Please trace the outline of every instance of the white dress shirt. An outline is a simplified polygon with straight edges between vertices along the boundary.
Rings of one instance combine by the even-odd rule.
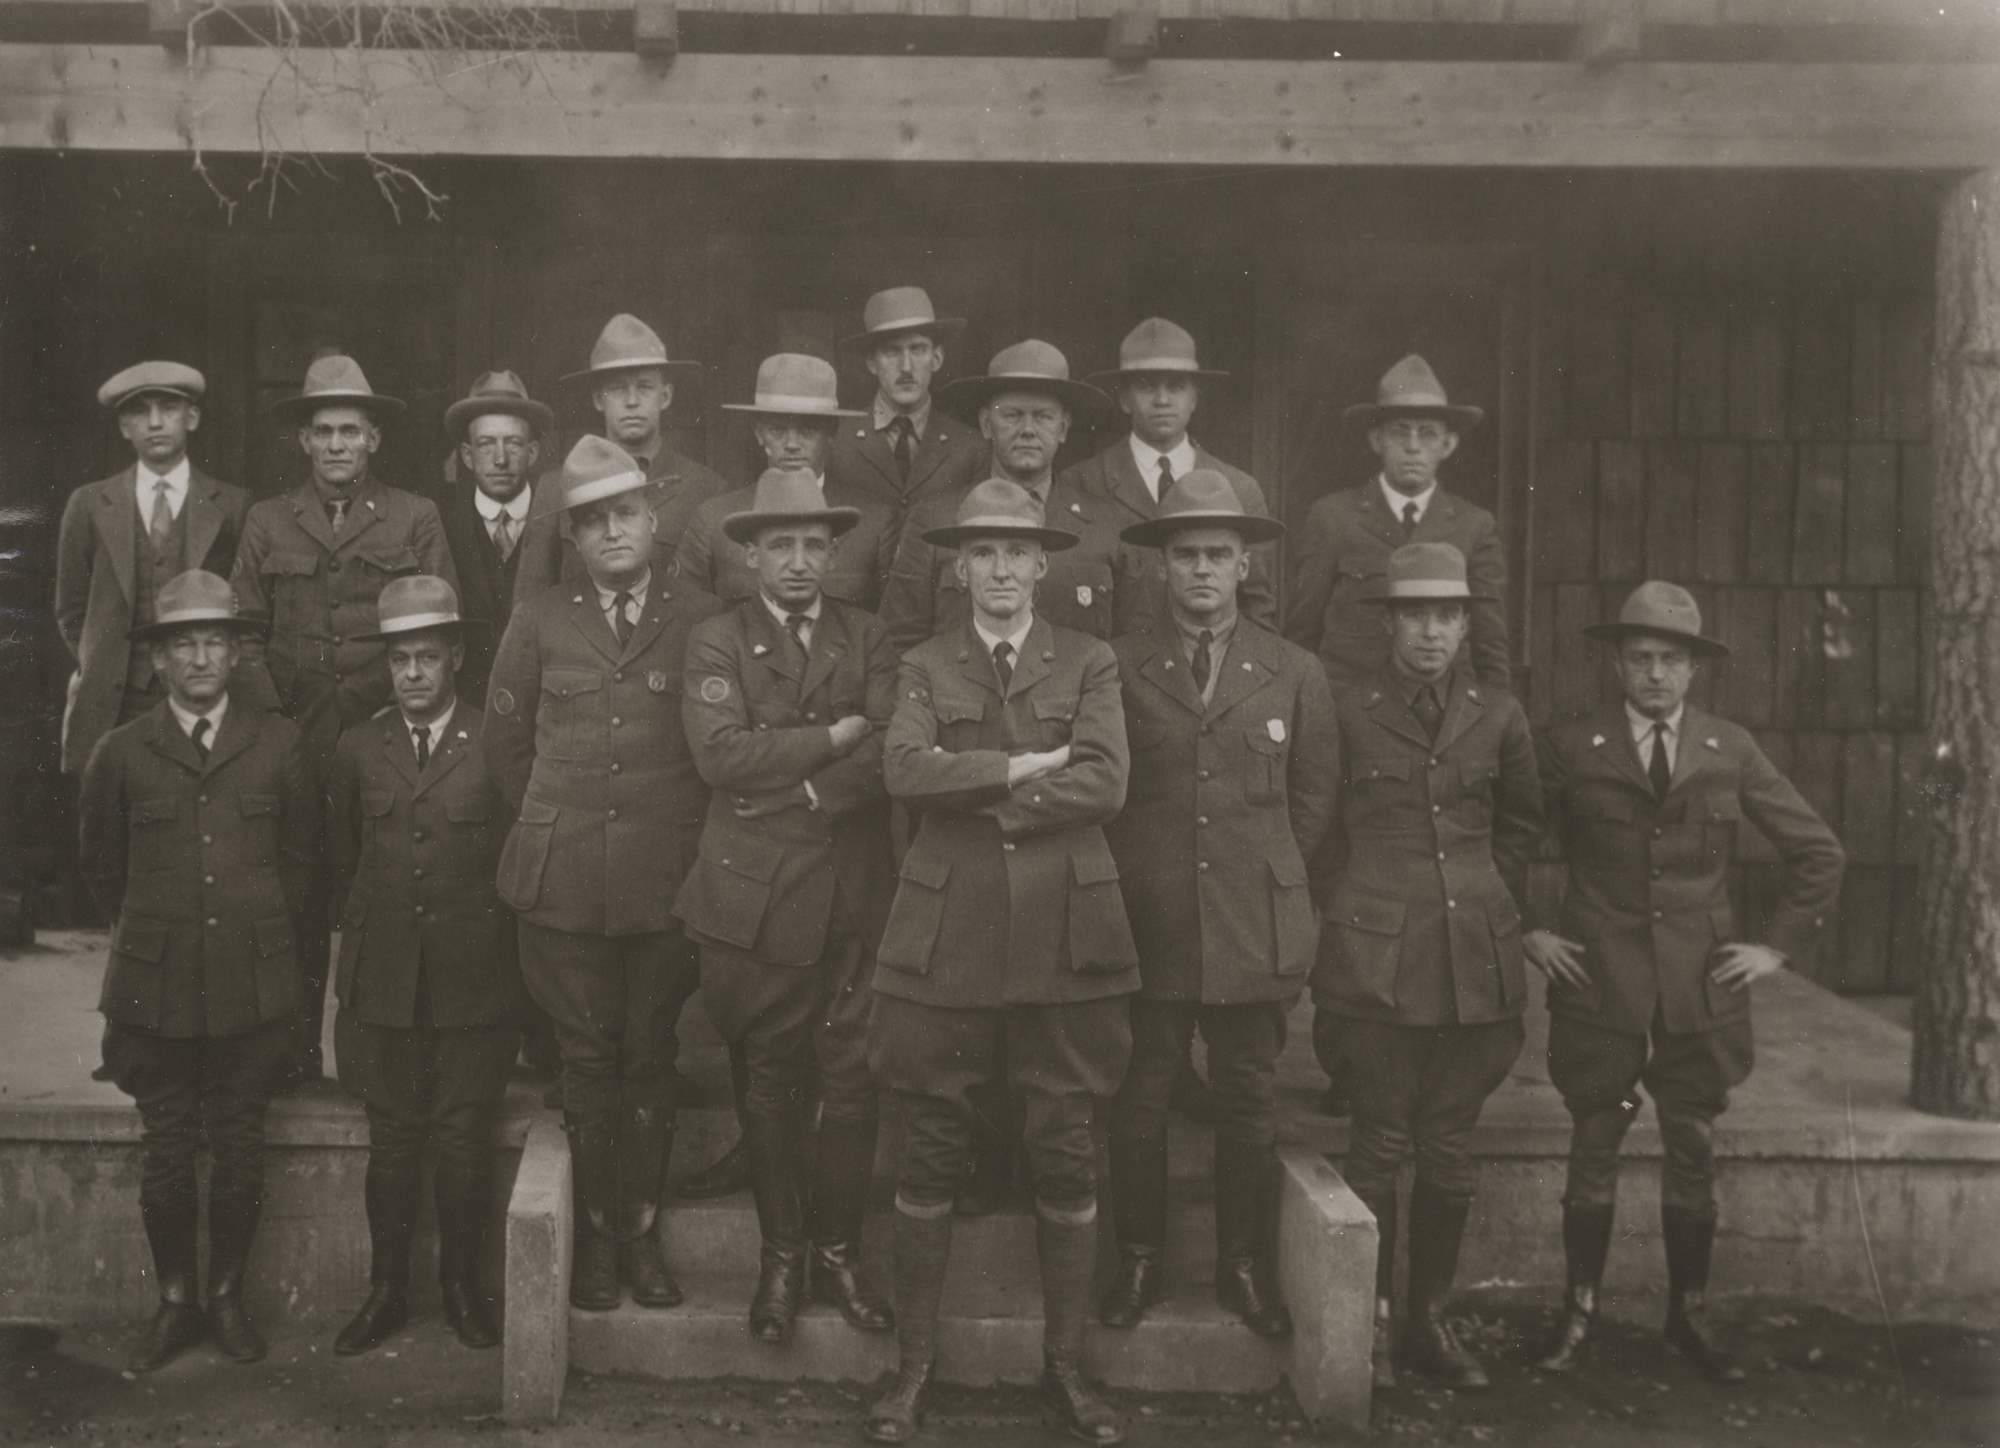
[[[164,478],[168,486],[169,519],[179,517],[184,507],[191,476],[190,462],[184,458],[164,475],[155,473],[143,462],[136,462],[134,486],[139,512],[149,531],[154,525],[152,510],[157,500],[156,493],[157,484]]]
[[[1003,641],[1011,645],[1013,666],[1018,668],[1025,640],[1033,625],[1032,612],[1024,612],[1020,625],[1015,632],[1004,636],[992,633],[975,619],[973,625],[990,658],[994,649]]]
[[[529,515],[532,499],[532,484],[527,484],[511,499],[504,503],[497,501],[476,486],[473,491],[473,503],[485,526],[491,540],[499,519],[503,514],[509,518],[512,531],[512,541],[518,542]]]
[[[816,625],[822,613],[823,595],[816,595],[811,605],[803,609],[790,609],[775,602],[760,590],[758,596],[783,632],[790,633],[789,619],[795,613],[803,614],[806,621],[800,632],[802,642],[809,651]]]
[[[456,710],[456,698],[452,703],[438,718],[425,725],[412,720],[406,715],[402,715],[406,737],[411,739],[410,747],[414,750],[414,733],[421,729],[428,732],[427,758],[435,758],[447,727]]]
[[[204,744],[211,749],[217,740],[228,705],[226,692],[207,713],[198,714],[188,710],[170,696],[168,700],[170,710],[182,731],[192,739],[197,721],[204,719],[209,721],[210,729]]]
[[[1405,494],[1395,489],[1385,478],[1378,474],[1378,483],[1393,516],[1400,522],[1404,520],[1406,508],[1412,503],[1416,504],[1418,522],[1422,521],[1437,490],[1435,481],[1421,493],[1414,495]]]
[[[650,589],[650,567],[647,572],[635,583],[624,591],[629,594],[631,601],[626,617],[627,622],[634,625],[643,617]],[[593,581],[593,586],[598,596],[600,609],[614,633],[619,632],[614,615],[618,590],[604,588]]]
[[[1677,763],[1678,739],[1685,706],[1679,706],[1663,721],[1656,721],[1633,708],[1629,701],[1625,705],[1628,721],[1639,760],[1642,765],[1650,766],[1654,725],[1658,722],[1664,722],[1667,727],[1662,739],[1667,755],[1668,770],[1670,777]]]
[[[1171,466],[1173,478],[1178,480],[1195,467],[1197,459],[1195,448],[1186,434],[1170,451],[1162,452],[1154,448],[1134,433],[1128,435],[1131,452],[1140,474],[1156,503],[1160,500],[1159,471],[1161,460],[1165,459]]]

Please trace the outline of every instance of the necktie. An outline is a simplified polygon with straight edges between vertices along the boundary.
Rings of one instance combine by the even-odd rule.
[[[149,538],[155,553],[164,553],[169,542],[172,519],[170,499],[170,485],[164,477],[156,481],[151,516],[149,522]]]
[[[514,521],[510,513],[502,511],[495,520],[491,534],[493,543],[500,559],[503,563],[509,559],[515,543]]]
[[[1013,646],[1008,641],[1002,640],[994,645],[992,654],[995,670],[999,680],[1003,697],[1010,686],[1013,670]]]
[[[786,616],[786,626],[802,657],[809,655],[809,644],[806,630],[811,621],[808,615],[802,612],[788,612]]]
[[[904,485],[908,483],[913,462],[914,448],[914,427],[909,418],[899,414],[891,419],[888,427],[891,448],[895,458],[900,478]]]
[[[332,531],[337,535],[342,531],[350,499],[338,496],[327,500],[326,507]]]
[[[1420,686],[1412,705],[1413,711],[1432,739],[1436,739],[1443,717],[1443,710],[1433,686],[1427,683]]]
[[[1402,511],[1402,523],[1403,533],[1406,540],[1413,536],[1418,524],[1420,517],[1418,506],[1413,500],[1405,504]]]
[[[1669,725],[1664,721],[1655,721],[1652,730],[1653,740],[1648,769],[1649,781],[1657,800],[1664,800],[1670,786],[1671,772],[1667,755],[1666,733]]]
[[[411,728],[417,764],[420,772],[427,767],[431,751],[429,727],[418,725]]]
[[[205,763],[211,753],[208,738],[212,725],[208,718],[204,717],[196,720],[191,733],[192,743],[200,759]]]
[[[1204,629],[1198,635],[1191,663],[1197,691],[1205,695],[1212,670],[1211,648],[1213,641],[1213,631]]]
[[[618,643],[622,646],[628,641],[631,631],[631,624],[627,614],[627,608],[633,600],[633,594],[627,590],[620,590],[615,593],[612,608],[612,624],[614,635]]]
[[[1174,476],[1170,460],[1162,455],[1159,460],[1157,477],[1156,500],[1163,499],[1174,482]]]

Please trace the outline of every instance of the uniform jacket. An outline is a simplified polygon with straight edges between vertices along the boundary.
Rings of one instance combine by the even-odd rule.
[[[1114,444],[1066,470],[1073,485],[1083,496],[1102,500],[1114,531],[1157,517],[1158,506],[1133,457],[1128,437],[1120,437]],[[1153,619],[1166,614],[1164,553],[1161,549],[1126,546],[1120,570],[1129,577],[1128,588],[1134,589],[1119,617],[1119,632],[1136,632],[1150,627]],[[1251,548],[1251,571],[1240,587],[1238,605],[1242,614],[1274,629],[1278,623],[1271,564],[1272,544]],[[1270,515],[1260,484],[1250,474],[1223,461],[1196,444],[1196,467],[1218,471],[1230,481],[1245,512],[1257,516]]]
[[[289,721],[248,708],[233,696],[205,763],[164,702],[103,737],[86,767],[79,804],[81,865],[94,894],[116,923],[99,1008],[109,1021],[172,1037],[229,1036],[296,1013],[301,1003],[297,939],[321,867],[321,798],[298,729]]]
[[[880,937],[893,883],[881,742],[894,708],[898,664],[879,619],[849,605],[825,598],[806,658],[758,596],[696,626],[689,642],[682,710],[688,741],[701,776],[714,789],[697,859],[675,906],[689,930],[782,966],[815,964],[824,948],[837,888],[853,921],[871,942]],[[836,757],[827,726],[849,714],[867,716],[874,730],[846,755]],[[788,807],[748,820],[735,815],[736,801],[785,798]],[[816,806],[803,787],[810,781]]]
[[[861,511],[861,520],[839,539],[821,583],[826,596],[875,612],[895,544],[895,508],[872,489],[858,489],[828,473],[823,483],[827,505],[853,507]],[[759,587],[756,574],[744,560],[744,544],[729,539],[721,527],[726,516],[752,508],[755,497],[754,485],[710,498],[695,509],[680,541],[673,568],[683,587],[697,588],[725,605],[756,597]]]
[[[731,491],[734,486],[715,471],[663,444],[649,472],[661,494],[656,504],[657,524],[652,562],[655,578],[670,576],[678,544],[699,505]],[[513,595],[516,605],[559,583],[573,590],[588,583],[588,572],[567,531],[566,513],[541,511],[560,491],[553,473],[545,490],[538,491],[536,509],[517,547]]]
[[[1834,910],[1845,861],[1838,839],[1741,727],[1689,706],[1684,710],[1670,786],[1664,803],[1656,802],[1620,704],[1550,730],[1541,739],[1540,757],[1550,822],[1568,863],[1568,893],[1553,928],[1583,945],[1590,985],[1579,992],[1550,985],[1549,1010],[1634,1035],[1647,1035],[1658,1014],[1669,1034],[1696,1033],[1749,1014],[1750,991],[1730,991],[1707,978],[1718,946],[1747,938],[1729,900],[1727,881],[1742,820],[1748,819],[1776,849],[1783,866],[1783,890],[1762,942],[1793,960],[1809,957]]]
[[[494,654],[512,612],[515,584],[525,552],[527,533],[537,525],[532,515],[516,538],[512,555],[503,561],[494,548],[485,521],[472,500],[476,485],[464,478],[448,483],[438,510],[458,577],[461,616],[485,622],[486,628],[464,630],[465,660],[456,677],[460,698],[476,706],[484,700]]]
[[[1315,999],[1339,1014],[1414,1026],[1482,1023],[1521,1015],[1526,997],[1519,908],[1527,856],[1542,826],[1534,748],[1525,714],[1513,695],[1488,689],[1454,669],[1436,745],[1406,703],[1401,678],[1386,671],[1370,683],[1335,691],[1343,777],[1336,843],[1339,876],[1313,981]]]
[[[407,1029],[416,1025],[415,1006],[420,975],[435,1025],[449,1029],[493,1023],[506,1015],[515,986],[514,920],[496,896],[495,868],[509,816],[481,752],[482,715],[461,698],[426,767],[419,773],[410,734],[398,708],[345,730],[339,743],[329,787],[331,833],[341,937],[336,989],[341,1006],[369,1025]]]
[[[75,661],[63,722],[61,769],[72,774],[81,772],[98,740],[117,723],[130,662],[128,635],[138,608],[134,585],[140,525],[135,492],[135,467],[76,489],[67,502],[59,531],[55,607],[58,631]],[[188,566],[229,576],[250,501],[246,491],[191,468],[183,510]]]
[[[1079,534],[1080,544],[1048,555],[1049,569],[1034,591],[1036,615],[1055,625],[1106,640],[1137,627],[1139,617],[1126,605],[1127,582],[1137,583],[1135,554],[1118,539],[1120,507],[1105,496],[1083,492],[1073,468],[1051,480],[1045,513],[1049,525]],[[965,588],[956,575],[957,550],[926,543],[923,533],[954,524],[964,491],[931,493],[918,500],[907,515],[882,599],[881,613],[895,648],[904,652],[942,632],[956,634],[969,626],[971,614]]]
[[[956,497],[988,475],[988,449],[977,429],[968,427],[933,407],[923,436],[915,445],[907,487],[899,475],[893,451],[884,435],[876,430],[871,416],[842,424],[833,441],[827,467],[828,485],[843,492],[850,503],[859,498],[870,498],[888,510],[881,576],[876,581],[873,597],[879,601],[909,509],[921,498],[939,492]]]
[[[1103,824],[1119,813],[1126,795],[1128,756],[1115,657],[1108,645],[1037,618],[1025,638],[1004,699],[989,655],[970,625],[920,644],[903,658],[895,713],[883,747],[886,785],[918,819],[878,957],[875,989],[888,996],[947,1007],[995,1008],[1004,1004],[1068,1002],[1132,992],[1138,987],[1137,957]],[[1010,791],[1006,782],[1009,756],[1066,744],[1072,749],[1069,765],[1054,775]]]
[[[693,859],[709,795],[687,747],[679,706],[687,637],[703,608],[654,571],[643,616],[621,648],[591,586],[559,585],[517,605],[496,660],[482,734],[486,760],[515,818],[497,870],[500,896],[524,921],[556,930],[614,936],[674,929],[673,900]]]
[[[1375,606],[1359,601],[1387,571],[1388,556],[1406,541],[1450,543],[1466,557],[1470,590],[1498,601],[1472,604],[1466,658],[1479,680],[1491,687],[1509,687],[1510,657],[1506,612],[1506,566],[1496,519],[1490,512],[1439,487],[1410,539],[1405,540],[1402,523],[1388,508],[1379,480],[1372,477],[1360,487],[1328,494],[1312,505],[1295,555],[1292,596],[1284,630],[1286,637],[1319,655],[1336,687],[1368,680],[1389,665],[1390,647]]]
[[[437,508],[430,499],[370,478],[356,489],[337,539],[311,481],[250,507],[232,578],[240,608],[269,615],[273,627],[267,644],[251,638],[244,644],[255,702],[301,722],[324,768],[332,753],[340,727],[369,718],[393,700],[383,644],[360,639],[377,628],[377,605],[382,587],[393,576],[418,573],[441,575],[458,587],[458,578]]]
[[[1177,627],[1166,615],[1150,630],[1115,640],[1132,762],[1126,807],[1106,828],[1139,952],[1143,994],[1153,998],[1223,1004],[1291,999],[1302,987],[1314,961],[1318,929],[1305,866],[1330,825],[1339,787],[1339,743],[1331,695],[1318,660],[1256,623],[1240,617],[1207,705],[1196,689]]]

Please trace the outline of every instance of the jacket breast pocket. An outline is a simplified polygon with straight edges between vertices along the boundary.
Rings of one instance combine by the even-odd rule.
[[[1276,973],[1282,976],[1303,975],[1311,968],[1317,949],[1319,925],[1310,894],[1306,865],[1295,853],[1268,861],[1272,882],[1273,937]]]
[[[542,671],[536,726],[536,751],[553,759],[587,758],[608,733],[608,716],[603,674],[592,670],[550,668]]]
[[[510,833],[498,867],[498,885],[502,901],[517,911],[533,910],[538,903],[553,838],[560,813],[555,805],[531,797],[524,799],[514,827]]]
[[[1100,839],[1081,843],[1070,857],[1071,885],[1068,903],[1070,969],[1080,972],[1119,972],[1136,966],[1137,954],[1121,893],[1117,867],[1108,847]]]
[[[1247,801],[1254,804],[1276,803],[1284,799],[1289,746],[1286,740],[1273,737],[1268,722],[1247,729],[1245,734],[1246,746],[1244,787]]]
[[[1041,748],[1047,750],[1054,749],[1070,742],[1074,721],[1078,707],[1078,697],[1073,695],[1046,697],[1037,692],[1032,703]]]
[[[938,695],[933,697],[931,706],[937,729],[937,743],[950,752],[959,752],[977,747],[979,732],[985,716],[985,701],[980,698]]]
[[[1411,776],[1411,760],[1399,757],[1357,759],[1352,766],[1352,771],[1344,783],[1349,788],[1364,792],[1376,786],[1392,786],[1408,784]]]
[[[929,974],[946,904],[947,889],[952,867],[949,858],[913,847],[906,855],[899,872],[900,878],[878,953],[879,964],[918,975]]]
[[[298,1010],[302,995],[296,947],[290,920],[286,916],[265,917],[254,922],[252,936],[257,957],[255,967],[257,1000],[260,1019],[271,1020]]]
[[[181,815],[181,800],[172,797],[136,798],[128,808],[128,817],[131,834],[131,847],[128,853],[128,872],[133,875],[179,870],[184,863],[176,847],[172,827]]]
[[[420,570],[421,564],[413,550],[407,545],[356,552],[358,561],[381,577],[385,577],[413,574]]]
[[[705,849],[696,864],[687,917],[700,932],[744,951],[754,950],[773,891],[773,884],[783,859],[783,851],[753,839],[742,837]]]
[[[251,826],[250,845],[256,852],[256,859],[261,863],[268,863],[275,860],[277,847],[277,823],[280,812],[280,800],[277,794],[244,791],[238,795],[238,807],[241,817]]]
[[[1468,760],[1461,761],[1460,774],[1460,786],[1462,797],[1491,811],[1494,784],[1498,771],[1497,761],[1489,759]]]
[[[1341,895],[1331,916],[1337,963],[1333,996],[1383,1009],[1394,1008],[1406,907],[1404,901],[1353,892]]]

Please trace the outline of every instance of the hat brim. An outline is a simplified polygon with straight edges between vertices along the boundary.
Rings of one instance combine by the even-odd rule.
[[[1480,424],[1485,416],[1484,410],[1476,406],[1444,404],[1396,404],[1362,403],[1345,407],[1342,416],[1347,425],[1367,428],[1392,418],[1433,418],[1445,421],[1457,431],[1467,431]]]
[[[270,620],[260,615],[248,614],[211,615],[205,613],[198,615],[185,615],[169,620],[162,620],[130,630],[127,635],[129,642],[149,642],[168,637],[184,629],[202,627],[224,627],[243,634],[252,633],[266,636],[270,630]]]
[[[353,636],[359,642],[384,642],[397,638],[432,632],[449,632],[457,635],[472,630],[486,630],[491,628],[487,620],[462,618],[448,619],[418,619],[403,626],[380,628],[376,631]]]
[[[450,404],[445,415],[445,428],[449,435],[458,436],[471,419],[482,416],[499,415],[515,416],[531,422],[541,434],[551,434],[555,429],[554,411],[547,405],[531,399],[491,398],[465,398]]]
[[[267,410],[272,416],[285,419],[307,415],[322,407],[352,406],[370,411],[393,415],[402,413],[407,406],[401,399],[370,393],[339,392],[292,395],[270,404]]]
[[[191,389],[165,384],[152,383],[138,386],[116,395],[103,399],[102,404],[108,411],[116,412],[135,399],[154,395],[174,398],[196,405],[202,404],[205,393]]]
[[[848,532],[860,522],[862,515],[859,509],[845,506],[836,506],[823,509],[794,512],[760,512],[748,510],[725,515],[721,523],[722,532],[733,541],[746,544],[753,541],[757,533],[767,527],[816,522],[825,522],[830,525],[833,536],[837,538]]]
[[[1024,375],[1000,376],[987,375],[956,379],[936,391],[935,401],[948,413],[969,424],[976,422],[978,409],[994,396],[1007,392],[1038,393],[1055,397],[1074,413],[1106,414],[1115,410],[1113,400],[1099,389],[1081,381]]]
[[[678,370],[699,373],[706,371],[705,364],[698,361],[683,359],[656,359],[628,361],[588,368],[564,374],[558,379],[560,383],[567,384],[620,372],[654,368],[670,371]]]
[[[818,419],[822,418],[831,421],[861,417],[867,415],[863,410],[834,407],[819,409],[767,405],[756,403],[746,404],[720,404],[722,410],[756,415]]]
[[[1177,533],[1198,529],[1224,529],[1238,533],[1247,544],[1259,544],[1282,537],[1287,529],[1279,520],[1258,515],[1224,512],[1185,512],[1145,520],[1129,525],[1120,532],[1121,540],[1140,546],[1164,548]]]
[[[1473,592],[1460,584],[1439,582],[1434,584],[1404,582],[1385,588],[1377,589],[1362,595],[1358,601],[1371,605],[1386,606],[1401,603],[1419,604],[1440,602],[1491,603],[1499,601],[1493,596]]]
[[[1199,380],[1221,380],[1229,378],[1231,374],[1225,370],[1188,366],[1150,365],[1151,366],[1121,367],[1094,372],[1087,375],[1087,381],[1097,385],[1117,385],[1128,377],[1157,376],[1183,376]]]
[[[1701,635],[1671,628],[1618,622],[1585,625],[1581,631],[1586,637],[1605,642],[1615,643],[1632,636],[1648,636],[1686,645],[1695,652],[1714,657],[1726,656],[1731,653],[1729,646],[1717,640]]]
[[[963,332],[968,323],[965,318],[944,317],[925,321],[907,321],[845,337],[836,344],[840,351],[861,354],[884,339],[918,333],[928,335],[939,341],[951,340]]]
[[[980,538],[1018,538],[1038,542],[1048,551],[1062,551],[1076,546],[1081,540],[1079,536],[1066,531],[1028,524],[1018,524],[996,521],[954,525],[928,530],[921,536],[925,542],[941,547],[955,549]]]
[[[560,494],[559,511],[563,513],[623,494],[658,487],[677,479],[674,475],[651,479],[642,472],[634,470],[597,478],[564,490]]]

